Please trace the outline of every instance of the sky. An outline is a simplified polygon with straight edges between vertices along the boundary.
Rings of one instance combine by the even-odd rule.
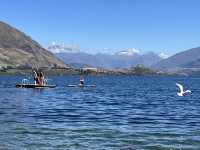
[[[117,51],[119,49],[134,48],[141,50],[143,52],[153,51],[157,53],[163,52],[170,55],[191,48],[200,46],[200,0],[1,0],[0,9],[0,20],[5,22],[19,29],[27,34],[40,43],[44,47],[46,47],[53,41],[69,43],[75,43],[79,44],[81,49],[95,53],[96,52],[100,52],[104,49],[113,52]]]

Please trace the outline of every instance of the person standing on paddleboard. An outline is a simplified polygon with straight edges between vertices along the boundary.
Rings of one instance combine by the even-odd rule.
[[[84,86],[84,79],[82,75],[80,78],[80,85],[83,86]]]

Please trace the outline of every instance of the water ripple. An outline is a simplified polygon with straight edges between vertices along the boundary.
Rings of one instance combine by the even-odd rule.
[[[96,84],[97,88],[67,88],[66,85],[77,83],[79,76],[67,76],[51,77],[54,82],[59,86],[54,89],[17,89],[13,86],[24,77],[0,76],[0,91],[2,94],[0,98],[0,149],[68,149],[77,150],[94,149],[123,150],[177,150],[184,149],[196,150],[200,149],[200,100],[199,87],[200,81],[195,77],[161,77],[149,76],[145,77],[137,76],[91,76],[85,79],[88,84]],[[187,87],[192,90],[192,94],[185,97],[180,97],[176,96],[176,82],[182,82]]]

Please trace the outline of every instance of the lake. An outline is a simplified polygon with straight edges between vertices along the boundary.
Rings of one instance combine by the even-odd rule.
[[[172,76],[168,77],[150,76],[89,76],[85,78],[87,84],[96,84],[96,87],[80,88],[75,88],[65,87],[69,84],[78,84],[79,80],[79,76],[51,76],[49,82],[59,85],[54,89],[21,89],[15,88],[15,84],[20,82],[25,76],[0,76],[0,149],[40,149],[49,150],[53,149],[60,150],[66,149],[75,150],[99,149],[112,150],[180,150],[200,150],[200,77],[178,77]],[[191,94],[184,97],[177,97],[177,91],[176,82],[182,83],[186,88],[192,90]]]

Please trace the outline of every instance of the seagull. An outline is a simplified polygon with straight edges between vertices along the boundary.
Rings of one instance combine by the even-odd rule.
[[[191,93],[191,91],[189,90],[184,91],[183,88],[183,86],[181,84],[177,83],[175,84],[179,87],[180,91],[180,92],[177,93],[178,96],[184,96],[188,93]]]

